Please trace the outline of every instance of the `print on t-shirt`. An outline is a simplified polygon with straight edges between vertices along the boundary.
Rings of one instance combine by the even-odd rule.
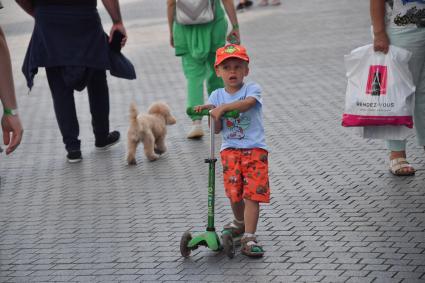
[[[415,26],[419,27],[423,27],[425,20],[425,0],[386,0],[392,10],[391,15],[391,22],[397,27]]]
[[[243,116],[241,115],[240,117],[236,118],[227,118],[225,122],[228,132],[227,138],[230,139],[243,139],[245,136],[244,130],[248,129],[250,124],[250,120],[249,117]]]

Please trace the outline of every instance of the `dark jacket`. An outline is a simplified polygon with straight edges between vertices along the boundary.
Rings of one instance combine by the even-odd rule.
[[[22,70],[26,78],[28,87],[31,89],[33,85],[33,80],[38,71],[38,67],[79,67],[77,68],[67,68],[71,70],[88,68],[110,70],[112,75],[128,79],[135,79],[136,75],[132,64],[122,53],[113,51],[109,48],[108,37],[104,32],[99,15],[95,6],[80,6],[43,5],[35,7],[35,25],[23,64]]]

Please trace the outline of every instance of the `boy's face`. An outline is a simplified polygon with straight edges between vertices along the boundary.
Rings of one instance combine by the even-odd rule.
[[[226,90],[231,91],[238,91],[242,86],[244,77],[248,75],[249,71],[248,64],[247,62],[241,59],[235,58],[229,58],[219,64],[216,68],[216,72],[217,76],[222,78],[225,85]]]

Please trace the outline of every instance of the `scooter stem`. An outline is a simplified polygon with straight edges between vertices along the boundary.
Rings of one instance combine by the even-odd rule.
[[[217,160],[215,157],[215,123],[214,119],[210,119],[210,158],[205,161],[209,164],[209,170],[208,193],[208,220],[207,231],[215,231],[214,221],[215,187],[215,164]]]
[[[209,116],[210,124],[210,159],[213,160],[215,159],[215,120]]]

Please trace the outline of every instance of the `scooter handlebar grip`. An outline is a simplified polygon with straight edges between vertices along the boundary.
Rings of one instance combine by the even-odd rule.
[[[238,118],[240,113],[239,112],[238,110],[232,110],[230,111],[225,113],[224,116],[224,117],[229,118]]]
[[[188,107],[186,111],[187,114],[190,115],[207,116],[209,116],[209,109],[203,109],[203,110],[199,112],[195,112],[194,108],[192,107]],[[224,117],[229,118],[235,118],[239,117],[239,111],[237,110],[231,110],[233,111],[229,111],[224,114]]]
[[[193,107],[189,107],[186,109],[186,113],[189,115],[207,116],[209,116],[209,109],[204,109],[200,112],[196,112]]]

